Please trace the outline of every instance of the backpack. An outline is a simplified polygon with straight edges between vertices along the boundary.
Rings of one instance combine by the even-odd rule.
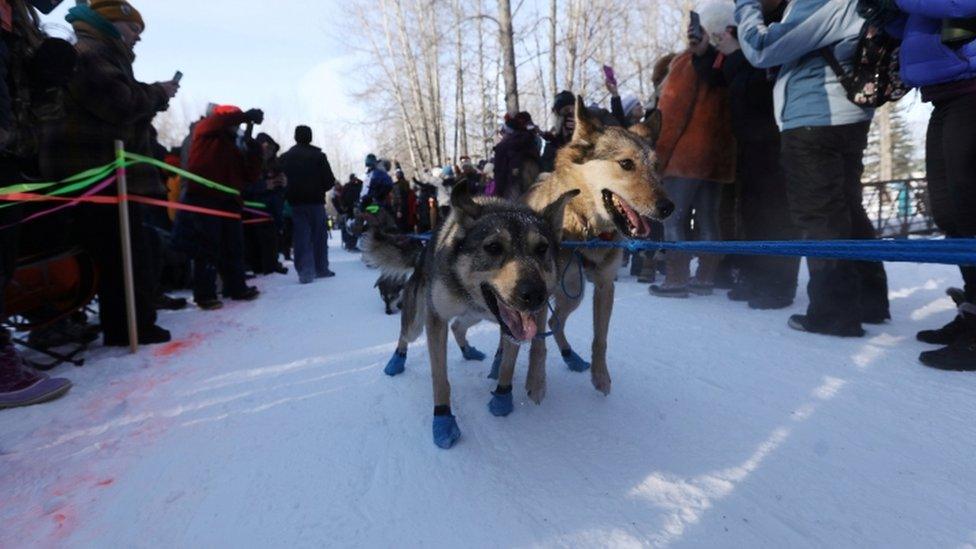
[[[850,72],[846,72],[835,56],[831,47],[822,48],[819,52],[838,77],[847,94],[848,99],[856,105],[866,108],[877,108],[889,102],[896,102],[906,95],[911,89],[903,83],[900,74],[900,41],[885,32],[882,18],[872,18],[866,22],[860,33],[853,61],[854,65]]]

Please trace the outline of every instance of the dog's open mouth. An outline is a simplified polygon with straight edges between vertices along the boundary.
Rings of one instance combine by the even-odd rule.
[[[644,238],[650,235],[651,231],[651,225],[647,218],[641,215],[622,198],[611,191],[604,189],[602,193],[605,205],[619,231],[628,237],[635,238]]]
[[[506,304],[488,284],[483,284],[481,288],[486,302],[491,312],[495,315],[504,335],[518,342],[528,342],[535,338],[538,328],[535,318],[534,313],[520,311]]]

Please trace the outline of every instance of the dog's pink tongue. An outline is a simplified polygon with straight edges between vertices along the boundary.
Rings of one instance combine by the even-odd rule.
[[[652,228],[647,218],[641,216],[639,217],[640,223],[638,226],[638,237],[645,238],[651,235]]]
[[[530,341],[536,337],[538,329],[534,316],[528,313],[519,313],[522,318],[523,335],[520,339],[524,341]]]
[[[514,338],[520,341],[530,341],[537,335],[537,325],[532,314],[517,311],[501,303],[500,312],[503,320]]]

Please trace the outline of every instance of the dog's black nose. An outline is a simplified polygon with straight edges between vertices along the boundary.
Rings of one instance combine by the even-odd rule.
[[[522,305],[531,310],[534,310],[542,307],[546,300],[547,294],[545,286],[539,281],[523,280],[517,283],[515,290],[515,296]]]
[[[673,202],[666,198],[660,199],[657,203],[657,212],[660,219],[664,219],[670,216],[674,212],[675,206]]]

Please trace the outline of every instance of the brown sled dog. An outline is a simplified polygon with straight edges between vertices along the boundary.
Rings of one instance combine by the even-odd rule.
[[[464,334],[472,326],[483,320],[497,322],[506,339],[514,344],[535,339],[545,317],[540,317],[557,283],[556,263],[565,204],[580,192],[570,189],[546,203],[537,200],[538,211],[517,203],[486,197],[471,198],[466,184],[459,184],[452,193],[450,215],[436,230],[426,248],[421,251],[377,230],[371,231],[363,241],[364,258],[370,265],[380,267],[386,275],[410,274],[403,292],[401,330],[397,350],[384,371],[387,375],[394,376],[404,372],[408,344],[426,330],[434,392],[434,411],[433,434],[435,445],[450,449],[461,435],[451,411],[447,364],[448,323],[455,320],[451,328],[463,351],[467,344]],[[511,404],[511,392],[504,395],[496,394],[489,406],[493,414]]]
[[[674,205],[666,196],[657,174],[656,158],[651,145],[660,131],[660,115],[653,115],[646,121],[630,128],[606,127],[584,107],[582,98],[577,98],[575,131],[572,142],[558,152],[555,173],[545,175],[521,198],[530,208],[537,208],[570,191],[581,192],[567,206],[563,219],[563,239],[571,241],[603,240],[610,241],[646,237],[650,232],[649,219],[662,220],[672,213]],[[577,252],[561,248],[558,261],[561,282],[556,288],[554,314],[549,326],[564,359],[570,369],[581,372],[591,367],[574,352],[564,333],[564,327],[570,315],[581,304],[585,282],[574,262],[582,262],[584,277],[594,283],[594,329],[591,376],[594,388],[608,395],[612,386],[606,358],[608,332],[614,297],[614,281],[622,260],[622,249],[584,249]],[[546,393],[545,371],[546,347],[544,340],[534,339],[531,344],[526,386],[531,400],[540,404]],[[512,342],[502,339],[498,378],[499,390],[510,388],[519,347]],[[547,310],[540,312],[540,325],[546,321]]]

